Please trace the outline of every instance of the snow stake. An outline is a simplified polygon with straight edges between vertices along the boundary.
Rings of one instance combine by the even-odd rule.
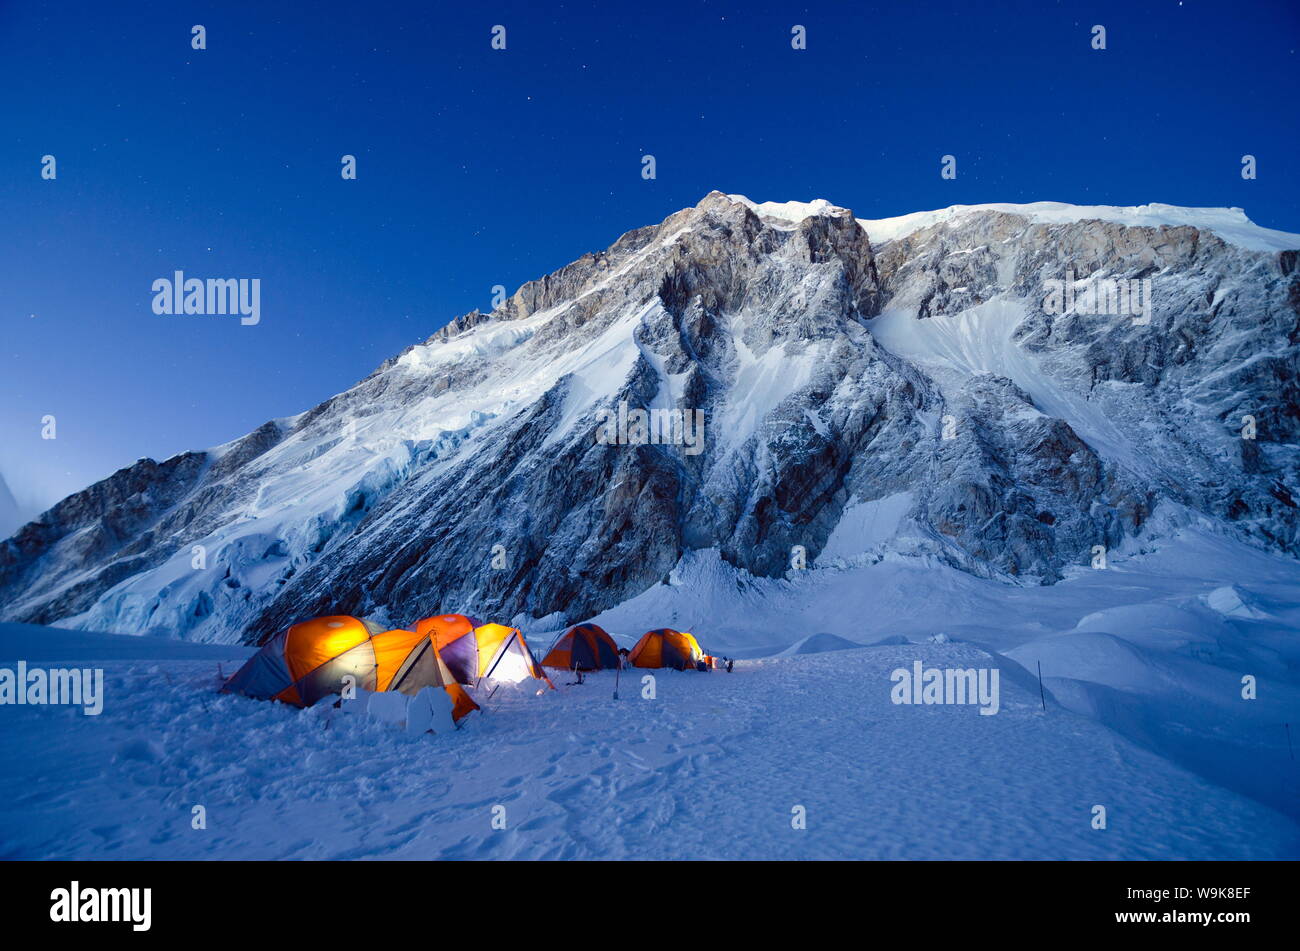
[[[1041,661],[1037,661],[1038,672],[1038,676],[1040,688],[1040,697],[1042,704],[1042,708],[1045,712],[1046,707],[1045,704],[1045,696],[1042,679],[1041,666]]]

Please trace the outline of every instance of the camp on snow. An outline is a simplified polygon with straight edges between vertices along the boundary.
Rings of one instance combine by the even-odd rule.
[[[439,656],[436,646],[426,635],[404,629],[385,630],[373,622],[346,615],[320,617],[292,625],[266,642],[224,685],[221,691],[261,699],[273,699],[307,708],[330,694],[341,693],[350,678],[355,686],[375,692],[394,691],[413,696],[426,686],[442,687],[453,701],[453,717],[456,722],[478,707]]]
[[[221,692],[309,707],[329,695],[342,693],[348,684],[377,693],[388,691],[414,696],[426,687],[441,687],[451,699],[453,721],[458,722],[479,706],[465,688],[496,687],[509,683],[535,689],[538,694],[554,686],[542,667],[586,672],[625,666],[615,641],[601,626],[589,623],[569,627],[553,644],[541,665],[537,662],[520,629],[493,623],[484,624],[467,615],[449,614],[420,619],[414,629],[386,629],[372,621],[347,615],[326,616],[295,623],[268,640],[221,688]],[[625,660],[634,667],[688,670],[711,667],[713,659],[704,653],[693,634],[662,627],[642,635]]]

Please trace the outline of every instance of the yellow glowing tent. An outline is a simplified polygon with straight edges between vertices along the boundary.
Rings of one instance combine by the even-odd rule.
[[[553,685],[534,657],[523,635],[518,629],[494,623],[478,624],[468,616],[451,614],[422,619],[416,625],[416,631],[435,643],[441,657],[458,683],[469,685],[537,682],[553,689]]]

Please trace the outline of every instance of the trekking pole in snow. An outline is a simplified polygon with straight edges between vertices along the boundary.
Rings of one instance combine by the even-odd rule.
[[[619,665],[616,669],[616,683],[613,695],[614,700],[619,700],[619,694],[618,689],[622,666],[622,660],[620,657]]]
[[[1040,697],[1043,709],[1045,712],[1045,694],[1043,686],[1041,668],[1041,661],[1037,661],[1038,672],[1038,676],[1040,688]]]

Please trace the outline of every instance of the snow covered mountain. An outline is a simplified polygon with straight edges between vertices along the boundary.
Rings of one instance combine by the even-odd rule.
[[[388,614],[395,623],[447,610],[550,626],[589,617],[644,593],[698,553],[713,550],[736,579],[786,576],[806,553],[808,568],[898,556],[933,561],[1010,584],[1049,584],[1144,535],[1156,508],[1293,559],[1300,551],[1300,237],[1255,227],[1239,209],[1081,207],[1057,204],[965,206],[870,222],[826,202],[763,204],[719,193],[523,287],[492,313],[467,313],[329,401],[215,449],[137,463],[61,502],[0,546],[0,619],[133,634],[154,632],[212,641],[258,641],[296,618],[327,613]],[[703,439],[653,442],[623,427],[637,409],[702,412]]]

